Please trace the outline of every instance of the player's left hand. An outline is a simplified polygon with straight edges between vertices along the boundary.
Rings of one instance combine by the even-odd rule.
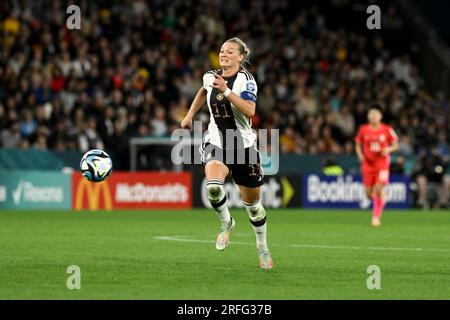
[[[384,148],[381,152],[381,155],[384,156],[388,155],[389,153],[390,155],[390,151],[389,147]]]
[[[219,89],[222,93],[223,92],[228,88],[226,83],[224,79],[219,75],[215,75],[215,80],[213,82],[212,87]]]

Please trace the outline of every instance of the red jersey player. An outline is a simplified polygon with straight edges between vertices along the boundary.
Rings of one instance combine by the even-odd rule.
[[[392,127],[381,122],[382,118],[382,114],[379,106],[375,105],[368,110],[368,122],[370,123],[361,126],[355,139],[356,145],[356,152],[361,164],[361,170],[367,198],[372,199],[373,207],[372,226],[380,226],[382,213],[386,199],[384,188],[389,181],[390,153],[394,152],[398,149],[397,136]]]

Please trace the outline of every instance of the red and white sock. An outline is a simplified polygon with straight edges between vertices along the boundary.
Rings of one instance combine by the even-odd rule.
[[[373,205],[373,218],[375,218],[380,219],[383,212],[384,207],[385,203],[383,197],[378,197],[375,193],[372,195]]]

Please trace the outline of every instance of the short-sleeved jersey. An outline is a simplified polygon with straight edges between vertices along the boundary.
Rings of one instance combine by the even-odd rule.
[[[354,142],[360,143],[364,159],[363,165],[374,167],[380,169],[384,169],[389,168],[390,160],[390,155],[382,156],[381,154],[382,150],[391,145],[395,141],[397,141],[397,135],[393,129],[393,128],[388,125],[382,124],[376,130],[369,124],[365,124],[360,127]]]
[[[207,93],[207,103],[210,114],[210,122],[208,126],[208,133],[206,137],[206,141],[223,149],[236,149],[241,147],[246,148],[250,147],[255,144],[256,137],[251,127],[252,124],[251,119],[242,114],[223,94],[220,90],[212,87],[216,74],[221,74],[221,69],[207,71],[203,77],[203,86]],[[242,98],[256,103],[257,95],[257,85],[253,75],[243,68],[241,68],[234,76],[228,77],[223,77],[226,82],[228,87],[236,94]]]

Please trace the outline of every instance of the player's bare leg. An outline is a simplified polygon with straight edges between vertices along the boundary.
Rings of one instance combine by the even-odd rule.
[[[368,199],[371,199],[372,203],[372,225],[374,226],[378,226],[379,224],[379,220],[375,219],[375,214],[374,216],[375,208],[378,204],[378,203],[376,200],[375,192],[373,187],[367,187],[366,185],[365,189],[366,195]]]
[[[449,204],[450,188],[450,176],[448,175],[444,175],[442,183],[441,202],[441,207],[444,208],[448,208]]]
[[[372,187],[365,187],[365,189],[366,195],[368,199],[372,199],[373,197],[373,191]]]
[[[386,196],[385,198],[384,185],[382,184],[376,184],[373,189],[373,209],[372,222],[372,226],[377,227],[381,225],[381,216],[384,208],[385,202]]]
[[[418,189],[418,205],[422,208],[427,208],[428,204],[427,203],[427,177],[424,175],[418,175],[416,179],[416,181]]]
[[[216,211],[221,222],[221,226],[216,239],[216,250],[224,250],[229,245],[230,241],[231,232],[235,225],[235,221],[231,216],[228,209],[227,198],[224,188],[224,181],[229,172],[228,166],[218,161],[214,160],[205,164],[205,170],[208,198],[212,206]]]
[[[273,263],[267,243],[267,233],[266,212],[260,201],[260,187],[252,188],[239,185],[242,200],[249,217],[253,229],[256,237],[256,243],[259,259],[259,268],[264,269],[272,269]]]

